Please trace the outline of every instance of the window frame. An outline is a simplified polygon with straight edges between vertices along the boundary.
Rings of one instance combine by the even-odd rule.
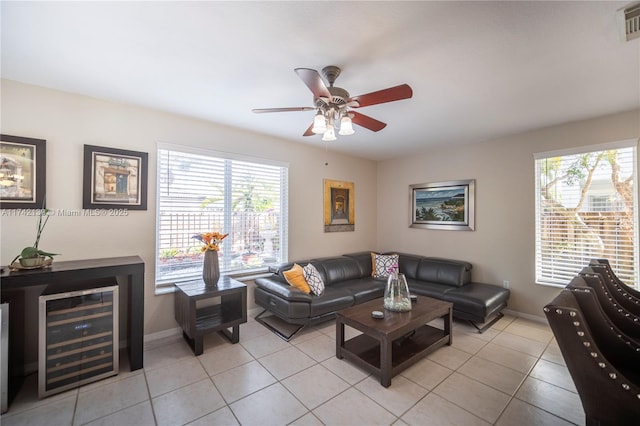
[[[553,282],[549,279],[541,279],[542,262],[541,219],[541,174],[539,161],[550,158],[584,154],[603,151],[629,148],[633,149],[632,157],[633,177],[632,181],[633,189],[633,207],[634,211],[633,220],[633,268],[634,282],[628,282],[628,284],[637,288],[640,284],[639,280],[640,270],[640,262],[638,255],[640,244],[639,231],[638,207],[640,196],[638,185],[638,139],[628,139],[615,142],[583,146],[567,149],[536,153],[534,155],[534,169],[535,189],[534,198],[535,210],[534,214],[535,230],[534,271],[536,284],[560,288],[564,288],[568,283]],[[585,199],[585,204],[589,205],[589,200]],[[584,263],[583,267],[589,266]]]
[[[267,166],[280,168],[279,209],[279,225],[278,230],[280,246],[279,250],[283,263],[288,260],[288,205],[289,163],[280,161],[196,147],[165,143],[156,143],[156,159],[157,163],[156,174],[156,208],[154,270],[155,295],[169,293],[174,291],[174,283],[197,279],[198,275],[192,273],[184,275],[184,279],[159,279],[160,248],[161,202],[162,197],[161,193],[163,186],[161,185],[163,172],[160,162],[161,150],[172,151],[187,154],[211,157],[217,160],[232,161],[254,164],[258,166]],[[239,279],[250,279],[267,274],[269,265],[248,269],[241,269],[221,272],[225,275],[229,275]],[[231,189],[228,178],[224,178],[225,183],[224,194],[224,215],[226,224],[230,211],[227,206],[232,202]],[[230,172],[225,165],[225,177]],[[210,231],[228,232],[228,230],[212,230]]]

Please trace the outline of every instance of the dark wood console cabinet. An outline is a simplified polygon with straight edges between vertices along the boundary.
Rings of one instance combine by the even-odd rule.
[[[45,286],[48,294],[59,292],[87,289],[92,287],[91,283],[102,279],[115,277],[119,284],[124,286],[128,296],[128,306],[122,306],[121,311],[126,310],[127,320],[127,338],[130,367],[132,371],[143,368],[144,303],[144,261],[138,256],[106,258],[71,261],[54,261],[51,267],[40,269],[17,271],[11,271],[4,266],[0,278],[0,287],[2,302],[9,303],[10,311],[9,324],[11,329],[9,340],[9,350],[11,354],[12,342],[20,339],[25,330],[20,333],[14,332],[24,326],[20,320],[20,307],[24,305],[24,295],[30,287]],[[29,297],[34,297],[33,292],[29,292]],[[12,365],[22,360],[13,360]]]

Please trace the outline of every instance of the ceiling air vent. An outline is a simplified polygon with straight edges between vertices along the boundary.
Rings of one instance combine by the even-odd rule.
[[[636,38],[640,38],[640,4],[635,4],[637,5],[631,7],[624,10],[625,32],[626,36],[626,40],[629,41]]]

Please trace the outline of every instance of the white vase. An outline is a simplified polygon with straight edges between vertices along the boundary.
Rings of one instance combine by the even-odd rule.
[[[218,252],[214,250],[207,250],[204,255],[203,272],[203,280],[207,286],[213,286],[217,285],[220,275]]]

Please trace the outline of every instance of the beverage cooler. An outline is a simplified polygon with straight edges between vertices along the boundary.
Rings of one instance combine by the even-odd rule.
[[[8,409],[8,378],[9,374],[8,361],[8,342],[9,326],[8,322],[9,314],[9,303],[0,304],[0,380],[1,384],[0,391],[0,399],[1,413],[4,414]]]
[[[118,285],[62,293],[42,295],[39,299],[39,360],[38,377],[40,398],[57,393],[117,374],[119,369],[118,344]]]

